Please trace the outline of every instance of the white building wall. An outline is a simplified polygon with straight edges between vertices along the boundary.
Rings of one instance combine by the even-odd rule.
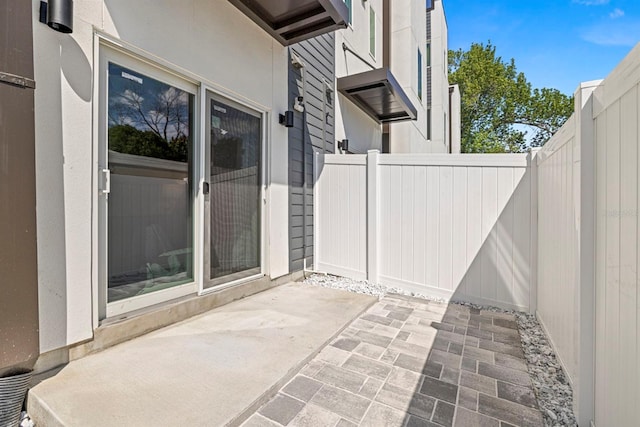
[[[418,72],[417,53],[419,48],[422,53],[423,67],[425,71],[426,57],[425,43],[426,39],[425,2],[418,0],[397,0],[392,2],[391,9],[391,70],[417,111],[418,120],[390,124],[390,153],[415,152],[427,152],[425,144],[426,140],[426,72],[423,73],[422,85],[423,89],[422,100],[418,97]]]
[[[158,2],[151,0],[75,0],[74,33],[69,35],[57,33],[37,21],[40,1],[33,0],[35,77],[38,83],[35,104],[36,126],[37,200],[41,353],[91,338],[96,323],[97,277],[96,253],[97,249],[96,185],[97,167],[94,156],[99,142],[94,138],[95,76],[94,64],[98,63],[95,31],[102,32],[125,46],[132,45],[150,59],[156,59],[169,69],[202,82],[229,97],[258,106],[268,113],[266,159],[268,166],[267,206],[267,255],[265,269],[273,279],[288,273],[287,129],[277,124],[278,114],[287,109],[287,50],[226,1],[185,0],[180,2]]]
[[[458,84],[450,86],[451,94],[449,100],[450,108],[451,136],[450,134],[451,153],[456,154],[461,153],[461,96]]]
[[[449,135],[449,94],[448,71],[448,28],[442,0],[436,0],[434,3],[434,8],[431,12],[431,24],[432,28],[431,41],[431,62],[432,84],[432,124],[431,139],[429,142],[431,152],[448,152],[450,136]]]
[[[392,5],[391,70],[417,109],[418,120],[391,124],[390,149],[392,153],[441,153],[448,152],[448,146],[445,142],[448,125],[448,94],[447,59],[447,26],[442,1],[435,1],[432,16],[431,55],[432,79],[432,126],[431,141],[427,137],[427,51],[426,47],[427,35],[425,2],[420,0],[393,0]],[[418,48],[422,55],[422,100],[418,96]]]
[[[350,52],[343,49],[343,43],[376,68],[382,67],[383,43],[383,13],[382,0],[364,1],[352,1],[352,23],[346,29],[335,32],[336,42],[335,46],[336,54],[336,78],[344,77],[373,69]],[[349,139],[349,151],[353,153],[365,153],[370,149],[382,149],[382,126],[367,115],[357,106],[338,93],[336,97],[335,129],[336,141]],[[371,7],[375,11],[376,21],[376,44],[375,55],[371,55],[369,38],[370,34],[369,15]]]

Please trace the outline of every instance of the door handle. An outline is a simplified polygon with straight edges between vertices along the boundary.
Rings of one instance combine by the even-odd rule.
[[[202,191],[204,195],[208,195],[210,191],[210,186],[208,182],[203,182]]]
[[[101,170],[102,178],[101,193],[104,194],[108,194],[110,193],[111,185],[110,174],[110,170],[105,168]]]

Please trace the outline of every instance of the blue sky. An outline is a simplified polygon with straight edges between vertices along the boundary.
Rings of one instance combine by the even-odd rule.
[[[498,54],[505,60],[515,59],[518,70],[523,72],[534,87],[554,87],[567,94],[572,94],[580,82],[605,78],[640,40],[640,0],[502,0],[482,1],[460,0],[443,0],[449,29],[449,49],[467,49],[472,42],[486,42],[490,40],[496,46]]]

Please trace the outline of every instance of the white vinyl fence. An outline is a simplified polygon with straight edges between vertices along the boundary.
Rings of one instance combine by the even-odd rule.
[[[538,250],[538,305],[537,316],[551,341],[574,390],[574,409],[581,425],[589,425],[593,412],[593,343],[594,213],[594,183],[595,175],[592,133],[593,133],[592,104],[589,97],[594,88],[593,84],[583,84],[575,95],[576,112],[537,155],[538,171],[538,227],[539,231]]]
[[[572,383],[574,394],[574,408],[579,424],[587,426],[593,421],[596,426],[640,426],[640,302],[638,269],[640,265],[639,210],[640,193],[639,168],[640,163],[639,136],[640,110],[640,44],[629,55],[605,81],[582,84],[576,93],[576,107],[574,115],[538,154],[539,193],[538,300],[538,315]]]
[[[365,155],[327,155],[318,158],[316,196],[318,201],[316,216],[316,268],[322,271],[370,281],[440,298],[471,301],[528,311],[535,306],[535,271],[530,267],[534,264],[536,231],[531,209],[535,207],[535,190],[530,167],[532,155],[421,155],[379,154],[375,150]]]
[[[596,179],[596,214],[595,343],[595,419],[597,427],[612,426],[639,426],[640,422],[640,301],[638,281],[638,269],[640,265],[639,238],[639,171],[640,75],[640,44],[593,93],[593,117],[595,121]]]

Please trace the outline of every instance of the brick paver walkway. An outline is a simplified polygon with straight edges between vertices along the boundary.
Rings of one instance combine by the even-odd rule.
[[[387,296],[354,321],[341,335],[325,348],[267,403],[248,419],[244,425],[248,427],[263,426],[429,426],[482,427],[543,426],[542,416],[538,409],[525,363],[515,320],[511,315],[478,310],[453,304],[443,304],[399,296]]]

